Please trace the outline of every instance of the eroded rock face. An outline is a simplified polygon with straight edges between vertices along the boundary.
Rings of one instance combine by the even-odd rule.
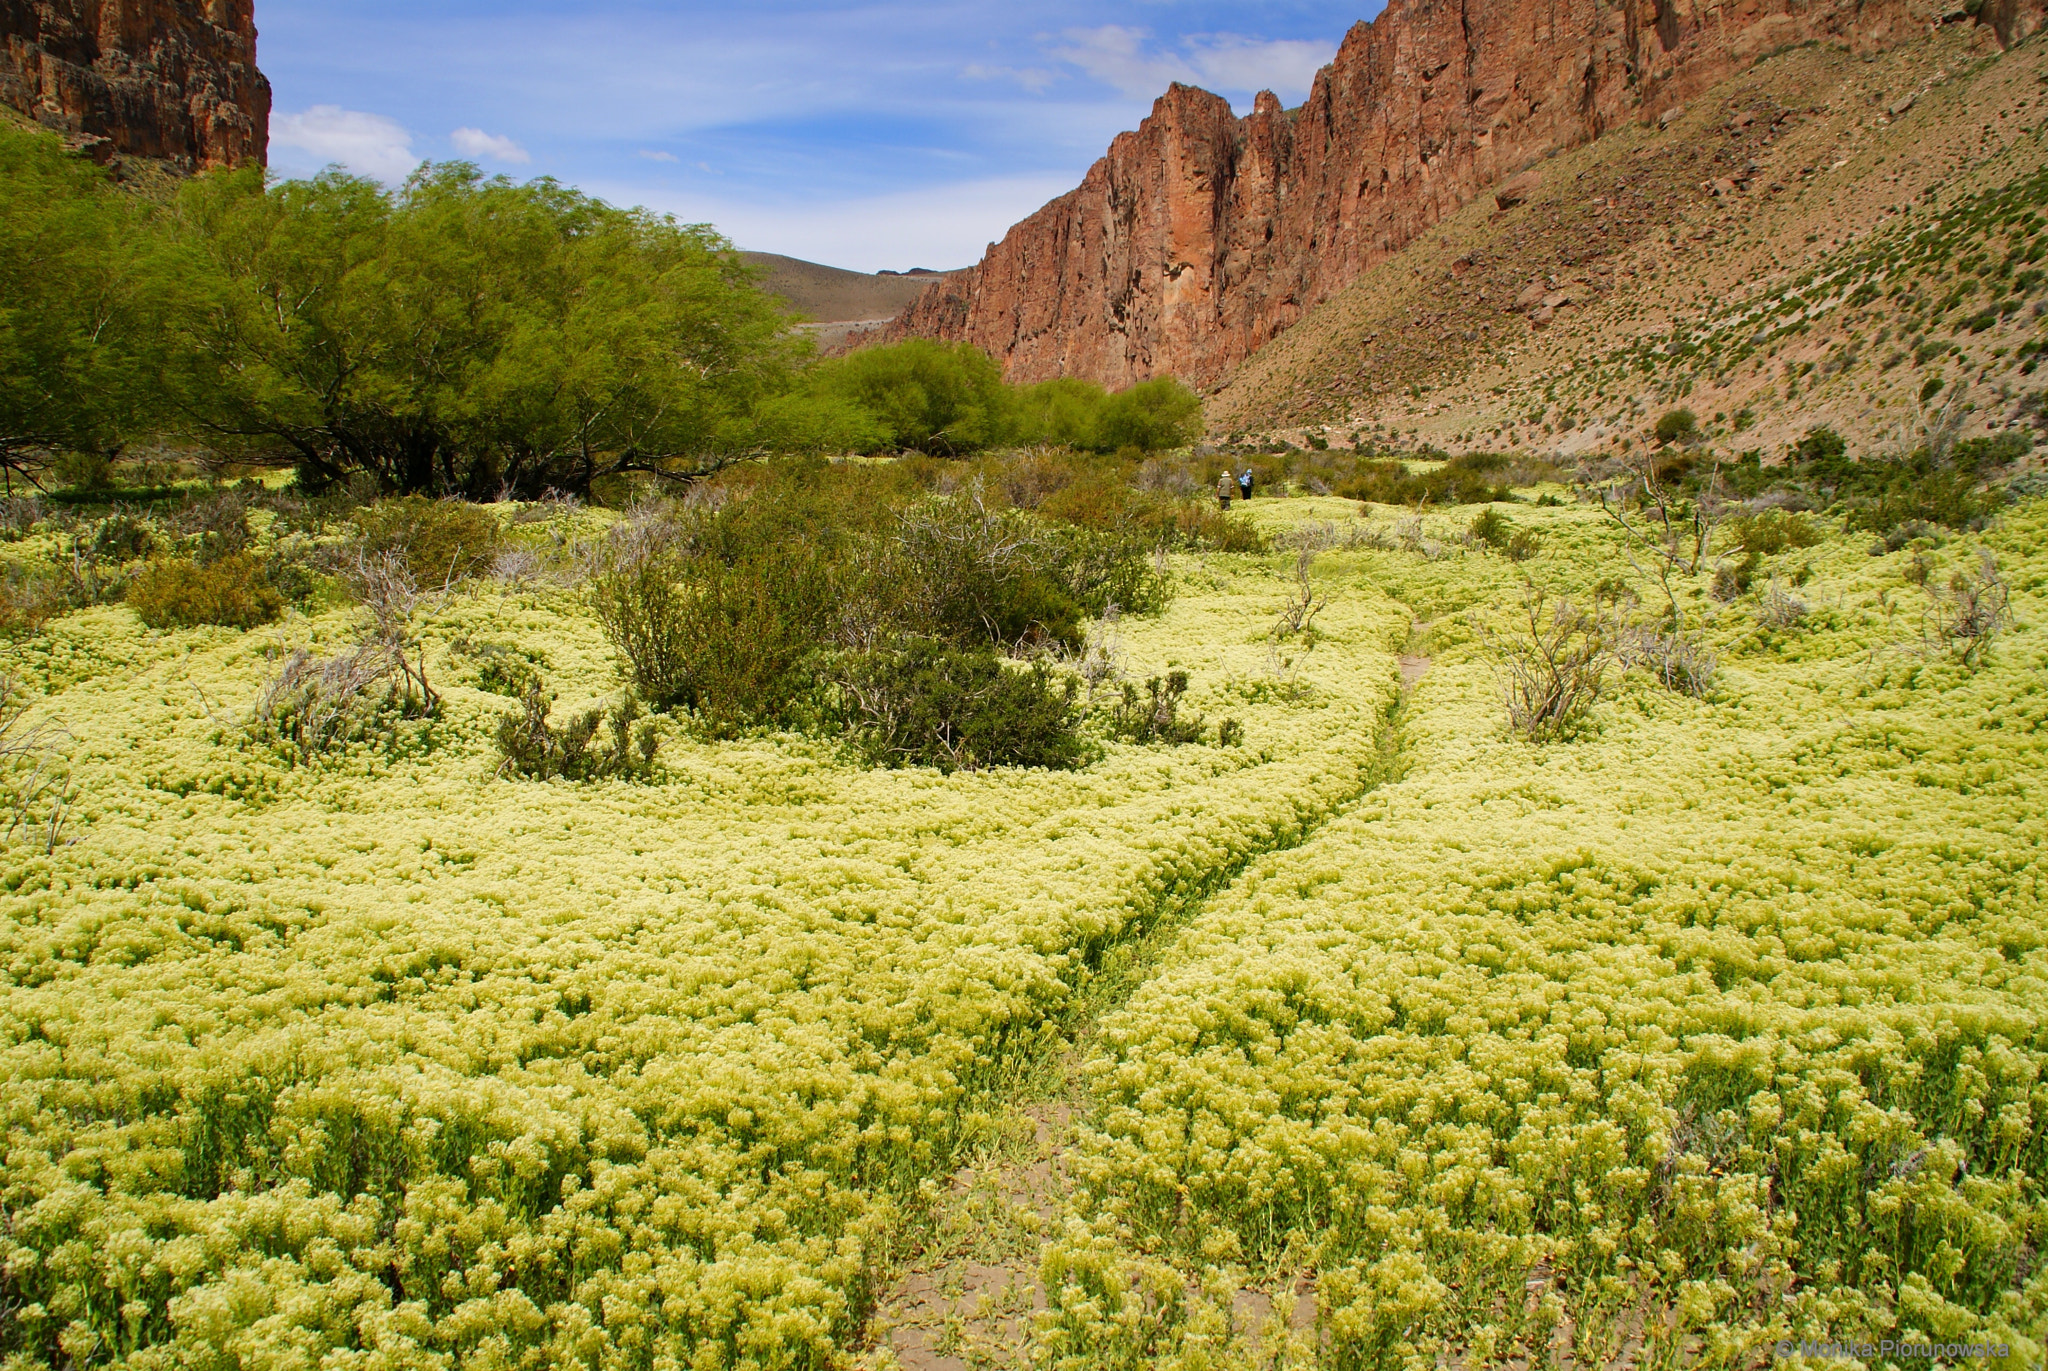
[[[1558,151],[1593,139],[1629,120],[1653,121],[1776,49],[1815,39],[1870,52],[1924,31],[1953,8],[1942,0],[1659,0],[1392,0],[1379,20],[1355,26],[1301,108],[1288,112],[1267,92],[1241,120],[1219,96],[1176,84],[1135,132],[1120,135],[1079,187],[1016,226],[976,267],[930,286],[884,334],[973,341],[1003,362],[1013,381],[1077,375],[1118,387],[1166,372],[1203,387],[1216,384],[1275,334],[1466,202]],[[2045,0],[1993,0],[1977,16],[2004,44],[2040,27]]]
[[[115,153],[161,159],[186,171],[265,160],[271,89],[255,65],[254,0],[0,0],[0,100],[43,124],[62,131],[101,160]]]

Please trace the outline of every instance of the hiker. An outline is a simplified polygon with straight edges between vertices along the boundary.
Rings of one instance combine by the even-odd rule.
[[[1218,477],[1217,488],[1217,494],[1222,511],[1228,512],[1236,483],[1227,469]]]
[[[1241,498],[1247,501],[1252,497],[1254,482],[1254,476],[1251,466],[1247,465],[1237,480],[1241,490]]]

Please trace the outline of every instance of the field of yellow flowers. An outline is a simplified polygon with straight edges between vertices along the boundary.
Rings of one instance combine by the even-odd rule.
[[[72,613],[10,651],[15,672],[65,731],[78,808],[54,852],[16,836],[0,887],[0,1115],[7,1129],[0,1348],[29,1364],[825,1366],[853,1341],[903,1195],[946,1160],[977,1095],[1054,1026],[1106,948],[1201,897],[1261,850],[1288,843],[1362,790],[1406,618],[1385,596],[1354,596],[1325,614],[1330,674],[1313,689],[1277,678],[1264,637],[1279,583],[1262,563],[1223,558],[1187,570],[1171,611],[1117,629],[1133,671],[1184,668],[1246,725],[1242,747],[1109,747],[1083,772],[861,771],[826,743],[786,736],[703,744],[670,727],[659,785],[495,779],[491,729],[510,701],[466,687],[450,642],[509,642],[540,659],[569,704],[616,689],[615,665],[578,591],[478,586],[444,607],[427,634],[448,707],[408,748],[363,748],[297,771],[248,740],[240,721],[288,650],[343,634],[348,610],[257,628],[151,632],[120,604]]]
[[[2021,625],[1975,673],[1939,649],[1910,557],[1843,536],[1775,558],[1805,614],[1767,627],[1752,603],[1686,602],[1721,655],[1717,690],[1693,700],[1627,677],[1576,741],[1535,748],[1506,738],[1486,637],[1511,622],[1519,570],[1581,595],[1630,566],[1598,511],[1554,516],[1536,562],[1372,551],[1349,561],[1338,594],[1392,594],[1427,622],[1431,665],[1399,717],[1403,772],[1293,849],[1261,858],[1194,918],[1154,976],[1104,1024],[1073,1212],[1042,1266],[1052,1304],[1040,1348],[1058,1366],[1215,1365],[1208,1347],[1248,1341],[1278,1363],[1340,1367],[1527,1364],[1569,1354],[1576,1365],[1750,1365],[1848,1344],[1863,1365],[1969,1364],[2039,1366],[2048,1336],[2047,1173],[2048,929],[2043,922],[2048,645],[2037,630],[2048,580],[2048,509],[2037,501],[1935,551],[1931,585],[1994,552]],[[1314,1294],[1313,1329],[1249,1328],[1227,1296],[1262,1269]]]
[[[344,635],[346,608],[252,629],[147,630],[123,604],[78,610],[7,649],[10,668],[63,734],[77,806],[57,843],[15,839],[0,858],[0,1353],[12,1367],[836,1367],[852,1358],[908,1211],[1020,1065],[1059,1040],[1104,954],[1164,922],[1185,924],[1151,977],[1103,1023],[1071,1211],[1048,1245],[1037,1353],[1048,1366],[1491,1365],[1568,1349],[1582,1367],[1624,1348],[1646,1364],[1757,1364],[1781,1340],[1891,1338],[2007,1344],[2006,1366],[2038,1365],[2048,1310],[2043,1262],[2048,966],[2042,895],[2048,501],[2014,506],[1985,534],[1878,556],[1842,533],[1771,559],[1805,610],[1762,623],[1756,598],[1687,601],[1722,664],[1703,700],[1618,673],[1578,737],[1537,747],[1508,737],[1493,657],[1529,578],[1576,597],[1634,573],[1598,507],[1513,508],[1543,550],[1518,564],[1461,535],[1470,513],[1432,514],[1404,537],[1346,500],[1253,502],[1273,533],[1319,541],[1313,633],[1273,636],[1297,556],[1176,555],[1166,611],[1113,626],[1130,677],[1187,670],[1190,706],[1243,721],[1241,746],[1111,744],[1081,771],[863,771],[830,743],[783,734],[703,742],[667,719],[654,783],[505,780],[490,738],[506,700],[474,687],[472,643],[518,644],[573,706],[617,690],[616,664],[577,590],[477,581],[436,611],[425,635],[446,709],[407,741],[293,769],[243,729],[252,701],[291,650]],[[2019,622],[1973,670],[1944,649],[1908,561],[1974,568],[1980,545],[1997,556]],[[1275,1271],[1314,1292],[1311,1327],[1246,1329],[1229,1292]]]

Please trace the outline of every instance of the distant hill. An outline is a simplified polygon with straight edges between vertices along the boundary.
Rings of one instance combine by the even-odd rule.
[[[790,305],[816,323],[868,322],[889,319],[901,311],[933,280],[948,273],[919,268],[907,273],[865,274],[766,252],[741,252],[742,259],[766,269],[762,287],[788,301]]]

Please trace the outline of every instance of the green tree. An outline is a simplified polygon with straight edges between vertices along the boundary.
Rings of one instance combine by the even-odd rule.
[[[317,488],[356,470],[371,472],[387,491],[489,495],[499,490],[586,489],[596,477],[640,471],[686,481],[725,464],[754,443],[756,405],[789,387],[790,366],[806,348],[727,243],[707,227],[612,207],[545,179],[520,186],[456,162],[422,168],[398,192],[341,172],[267,185],[255,168],[198,179],[184,189],[182,223],[216,268],[220,283],[188,336],[179,388],[191,419],[218,442],[292,454],[305,484]]]
[[[1200,399],[1192,390],[1170,376],[1144,381],[1107,398],[1101,409],[1098,425],[1098,444],[1104,451],[1132,447],[1145,451],[1157,451],[1184,446],[1195,441],[1202,431],[1202,408]]]
[[[1017,397],[1019,437],[1026,441],[1064,446],[1085,451],[1101,448],[1101,418],[1107,395],[1102,385],[1076,378],[1060,378],[1021,388]]]
[[[869,348],[819,364],[812,379],[812,395],[863,410],[872,416],[885,438],[874,450],[889,447],[955,455],[979,451],[1008,440],[1015,428],[1010,387],[1005,386],[999,368],[987,354],[967,343],[952,345],[913,338],[898,344]]]
[[[153,419],[160,363],[155,357],[164,314],[175,308],[183,273],[166,270],[166,249],[147,202],[117,190],[102,171],[42,132],[0,124],[0,472],[36,480],[53,455],[64,450],[111,454],[124,438]]]

